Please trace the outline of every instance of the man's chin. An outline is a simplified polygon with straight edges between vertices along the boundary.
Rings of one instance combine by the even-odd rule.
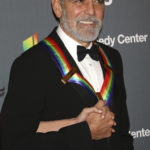
[[[85,42],[90,42],[96,40],[98,38],[95,36],[93,37],[92,35],[92,37],[87,35],[85,36],[76,36],[75,38],[80,41]]]
[[[75,38],[81,41],[86,42],[90,42],[96,40],[98,36],[99,35],[91,33],[85,32],[87,33],[79,33],[74,35]]]

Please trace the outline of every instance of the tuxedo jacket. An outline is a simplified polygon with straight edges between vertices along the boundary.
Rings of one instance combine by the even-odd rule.
[[[126,104],[126,97],[123,79],[122,62],[119,53],[113,49],[100,43],[99,44],[105,51],[111,61],[113,68],[115,71],[115,81],[113,97],[110,106],[111,111],[114,112],[117,125],[115,128],[116,132],[109,138],[98,140],[92,140],[90,130],[87,122],[83,122],[65,127],[61,129],[57,132],[37,133],[36,132],[40,121],[58,120],[76,117],[80,113],[83,108],[94,106],[98,101],[93,97],[89,91],[78,84],[72,83],[63,84],[61,81],[62,76],[52,56],[48,52],[44,46],[40,43],[25,52],[14,61],[11,69],[8,90],[1,112],[0,132],[1,150],[132,150],[132,139],[128,133],[129,129],[129,121]],[[77,66],[70,54],[68,52],[57,34],[55,29],[50,35],[57,43],[64,53],[71,66]],[[105,77],[105,68],[101,65],[104,72]],[[82,75],[79,70],[78,73]],[[99,62],[102,64],[102,61]]]

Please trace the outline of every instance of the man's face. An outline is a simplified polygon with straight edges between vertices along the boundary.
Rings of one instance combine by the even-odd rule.
[[[102,21],[104,13],[104,0],[64,0],[61,5],[62,6],[62,10],[60,18],[60,24],[63,29],[68,35],[77,40],[87,42],[95,40],[98,36],[101,28],[102,26]]]

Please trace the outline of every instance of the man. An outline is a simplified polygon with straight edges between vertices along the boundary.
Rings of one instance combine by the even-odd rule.
[[[111,150],[132,150],[132,139],[128,133],[129,127],[129,123],[125,99],[125,92],[123,80],[122,64],[120,56],[117,51],[102,44],[94,42],[98,36],[102,25],[102,21],[104,13],[104,0],[52,0],[52,4],[53,10],[56,16],[60,21],[60,25],[45,39],[15,60],[11,70],[8,92],[1,113],[1,144],[2,150],[10,150],[31,149],[48,150],[52,149],[56,150],[60,149],[69,150]],[[103,102],[98,100],[107,100],[106,104],[109,108]],[[90,51],[84,48],[92,48]]]

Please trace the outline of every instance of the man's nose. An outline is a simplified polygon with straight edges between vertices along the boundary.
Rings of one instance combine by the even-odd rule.
[[[91,1],[89,1],[86,3],[86,7],[85,10],[86,14],[90,15],[94,15],[95,14],[95,10],[94,6],[93,1],[89,0]]]

